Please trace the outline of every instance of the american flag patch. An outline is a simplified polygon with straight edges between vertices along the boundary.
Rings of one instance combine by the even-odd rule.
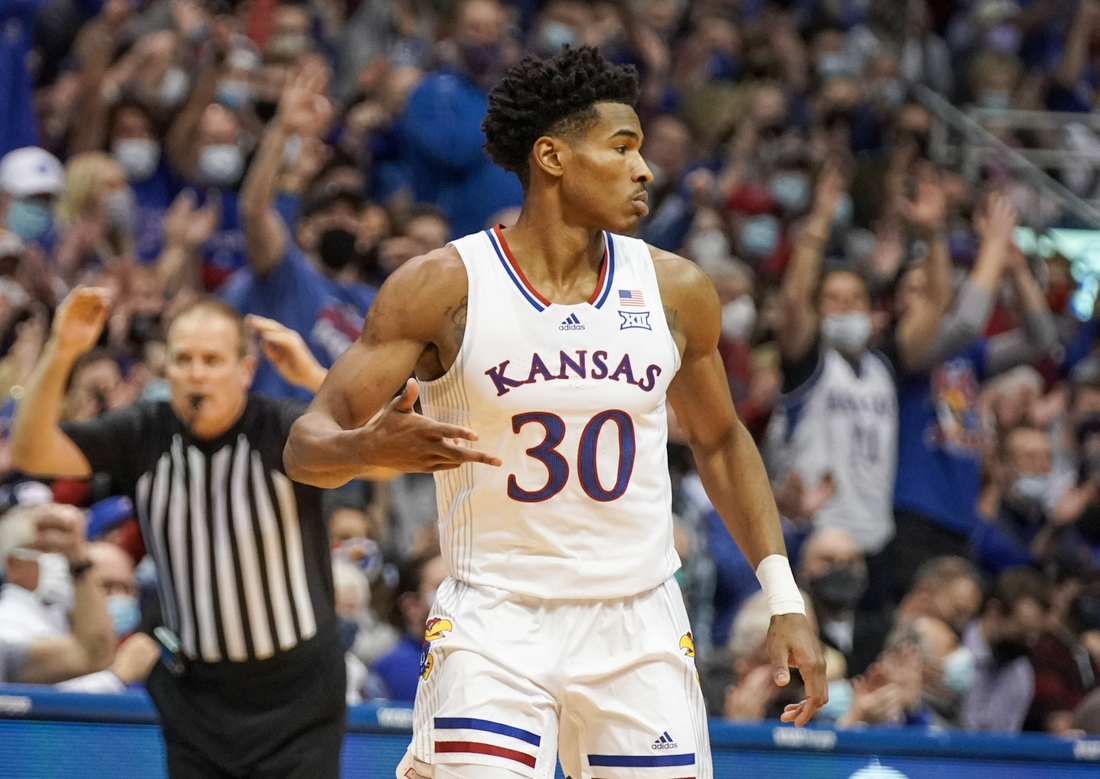
[[[620,289],[618,292],[620,307],[642,307],[645,305],[641,290],[624,290]]]

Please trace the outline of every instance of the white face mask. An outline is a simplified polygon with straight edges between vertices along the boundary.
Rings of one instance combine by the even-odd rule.
[[[718,229],[711,229],[699,233],[692,238],[689,243],[689,254],[698,264],[705,268],[713,262],[727,258],[730,251],[729,243],[724,233]]]
[[[756,311],[754,302],[751,296],[743,295],[724,305],[721,312],[721,329],[723,337],[730,340],[745,341],[751,336],[756,319]]]
[[[856,311],[851,311],[840,314],[835,314],[827,317],[822,321],[821,328],[822,337],[826,343],[849,357],[856,357],[866,348],[871,332],[871,323],[870,318],[867,314]]]
[[[133,181],[144,181],[151,177],[156,170],[160,160],[161,150],[159,143],[155,140],[149,139],[124,139],[116,141],[113,145],[112,152],[114,157],[121,167],[128,180]]]
[[[1015,481],[1013,487],[1015,492],[1022,497],[1030,500],[1039,501],[1046,497],[1048,491],[1049,481],[1049,474],[1030,474],[1018,477]]]
[[[244,161],[242,152],[236,144],[224,144],[202,147],[199,156],[199,171],[205,181],[213,186],[232,187],[239,182],[243,173]]]
[[[178,67],[172,67],[167,70],[160,84],[159,97],[162,105],[169,108],[174,108],[183,102],[190,90],[190,81],[186,72]]]
[[[38,582],[34,593],[44,605],[62,607],[67,612],[72,609],[74,600],[74,589],[68,559],[63,555],[55,553],[46,553],[38,555]]]
[[[134,200],[132,192],[128,187],[108,193],[103,199],[103,208],[108,226],[117,229],[128,229],[132,223],[134,210]]]

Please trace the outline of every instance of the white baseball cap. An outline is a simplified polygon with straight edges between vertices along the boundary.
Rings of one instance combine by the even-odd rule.
[[[37,147],[24,147],[12,151],[0,158],[0,189],[17,197],[23,197],[46,194],[56,195],[65,190],[65,173],[61,162],[53,155],[44,149]]]

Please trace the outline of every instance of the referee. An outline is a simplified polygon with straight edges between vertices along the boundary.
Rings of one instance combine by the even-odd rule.
[[[112,303],[106,289],[82,288],[75,290],[56,312],[51,338],[25,392],[16,417],[11,443],[13,465],[29,474],[83,478],[103,472],[135,502],[145,545],[157,565],[162,612],[167,626],[178,639],[178,662],[157,664],[146,684],[160,714],[170,779],[221,777],[337,777],[345,720],[345,664],[337,630],[328,540],[321,512],[321,490],[293,483],[285,475],[282,453],[290,427],[306,405],[248,393],[256,365],[246,325],[235,311],[217,300],[202,300],[179,313],[166,333],[171,401],[142,403],[78,424],[58,424],[65,382],[76,359],[96,344]],[[358,440],[364,464],[402,450],[411,469],[437,467],[444,457],[455,468],[468,450],[443,444],[443,438],[472,435],[414,414],[407,392],[362,430]]]

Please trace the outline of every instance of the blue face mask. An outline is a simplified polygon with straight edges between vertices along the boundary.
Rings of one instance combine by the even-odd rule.
[[[7,216],[7,227],[25,241],[30,242],[40,242],[47,236],[52,227],[53,216],[46,207],[34,201],[21,199],[13,202],[9,208]]]
[[[122,594],[106,596],[106,604],[112,627],[117,638],[121,638],[135,632],[141,621],[141,614],[138,602],[134,596]]]
[[[989,110],[1000,111],[1008,110],[1011,106],[1011,94],[1004,92],[990,91],[992,92],[984,92],[979,95],[978,104],[981,108]]]
[[[852,224],[853,213],[853,205],[852,200],[849,194],[844,191],[837,199],[831,224],[834,229],[845,229]]]
[[[828,702],[819,709],[819,715],[825,719],[835,721],[846,714],[850,709],[854,696],[853,688],[846,679],[828,682]]]
[[[339,637],[342,645],[347,652],[354,646],[359,627],[357,623],[353,620],[342,616],[337,617]]]
[[[966,692],[973,682],[975,675],[974,655],[966,647],[961,647],[942,659],[944,685],[961,694]]]
[[[777,203],[787,211],[796,212],[802,211],[809,204],[810,196],[810,187],[806,177],[798,173],[780,173],[773,177],[769,184],[770,192]]]
[[[724,51],[714,51],[709,56],[707,62],[707,71],[711,78],[715,80],[731,80],[738,74],[739,66],[737,61],[734,56]]]
[[[742,247],[747,254],[755,258],[762,258],[771,254],[775,249],[779,240],[779,223],[775,216],[768,214],[762,214],[746,220],[741,230],[740,241]]]

